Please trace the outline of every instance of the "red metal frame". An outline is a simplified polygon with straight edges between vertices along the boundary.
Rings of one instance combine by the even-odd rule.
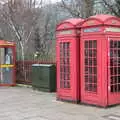
[[[7,40],[0,40],[0,48],[11,48],[13,52],[13,65],[12,63],[13,67],[10,68],[13,68],[13,75],[12,73],[13,83],[11,84],[0,84],[0,86],[15,86],[16,84],[16,47],[15,43],[6,41]]]
[[[57,70],[57,99],[61,100],[74,102],[78,102],[80,98],[79,87],[79,68],[80,68],[79,65],[79,41],[80,31],[77,27],[77,25],[82,23],[84,21],[81,19],[70,19],[62,22],[57,26],[56,35],[57,40],[56,47],[56,52]],[[70,46],[64,48],[64,46],[68,46],[66,45]],[[66,54],[70,54],[67,56],[66,58]],[[63,47],[59,47],[62,46],[63,44]],[[64,55],[61,54],[64,53]],[[61,82],[62,86],[60,84]]]
[[[96,105],[104,107],[111,105],[118,104],[120,103],[120,96],[119,83],[120,85],[119,75],[118,73],[114,73],[110,71],[111,67],[115,67],[113,66],[109,66],[111,65],[110,62],[110,53],[112,48],[110,48],[110,42],[111,40],[116,41],[116,39],[119,43],[120,39],[120,19],[116,17],[108,15],[95,15],[97,16],[93,16],[85,20],[81,26],[81,31],[80,56],[81,56],[80,59],[81,67],[80,65],[81,73],[80,71],[81,77],[81,84],[80,82],[81,90],[81,102],[84,103]],[[96,73],[94,70],[95,66],[93,65],[94,63],[94,52],[95,48],[93,47],[93,43],[91,46],[90,40],[91,42],[96,41],[97,43],[97,54],[97,62],[96,66],[97,68]],[[111,92],[112,87],[110,87],[114,84],[111,85],[111,74],[116,74],[113,76],[117,76],[117,83],[113,82],[117,85],[117,89],[115,92]],[[90,45],[89,45],[88,49],[85,45],[86,41],[88,41]],[[95,77],[94,71],[97,75],[97,80],[93,78]],[[90,53],[89,54],[87,57],[86,52]],[[87,62],[89,62],[88,65],[87,67]],[[117,69],[120,67],[118,66],[116,69]],[[89,78],[86,78],[86,74],[87,76]],[[118,59],[116,56],[115,59]],[[97,81],[97,85],[95,82]],[[120,45],[119,47],[118,50],[120,47]],[[88,87],[87,89],[85,88]],[[88,66],[88,70],[87,68]],[[115,85],[114,86],[115,89]]]
[[[18,61],[16,61],[16,80],[18,81],[15,81],[19,84],[26,84],[31,85],[32,83],[31,77],[32,69],[32,64],[55,64],[56,65],[55,59],[53,62],[52,60],[50,61],[51,60],[47,61],[31,60],[23,60],[25,61],[20,60]],[[24,70],[26,71],[23,71],[23,64],[24,66]]]

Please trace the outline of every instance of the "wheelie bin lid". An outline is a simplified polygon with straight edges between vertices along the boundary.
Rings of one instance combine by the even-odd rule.
[[[54,65],[52,64],[32,64],[33,67],[37,66],[35,67],[41,66],[50,67]]]

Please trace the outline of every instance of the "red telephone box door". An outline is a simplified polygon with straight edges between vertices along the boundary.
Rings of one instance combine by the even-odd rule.
[[[99,103],[101,100],[102,99],[101,94],[101,79],[102,79],[100,75],[101,73],[101,43],[102,45],[101,39],[100,37],[96,37],[96,39],[94,38],[86,39],[84,38],[81,42],[81,72],[82,76],[81,74],[81,101],[84,103],[95,104],[99,104]]]
[[[109,105],[116,104],[120,103],[120,37],[118,38],[114,38],[110,37],[112,38],[108,38],[108,103]]]
[[[67,40],[63,38],[63,39],[58,40],[57,43],[57,64],[58,62],[57,67],[58,69],[57,74],[57,78],[58,80],[57,85],[59,96],[64,97],[62,98],[67,97],[65,98],[69,97],[67,98],[71,97],[72,93],[71,92],[72,88],[71,90],[71,82],[70,78],[71,80],[70,71],[71,73],[70,68],[70,61],[71,63],[70,59],[71,45],[72,44],[70,39],[68,40]]]

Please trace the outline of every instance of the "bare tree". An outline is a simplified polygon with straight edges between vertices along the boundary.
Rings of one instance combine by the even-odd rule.
[[[49,2],[49,5],[47,0],[47,4],[43,4],[43,1],[33,0],[9,0],[1,9],[1,23],[5,23],[4,24],[3,26],[11,32],[11,35],[13,39],[18,45],[17,49],[19,54],[18,56],[22,57],[22,60],[26,59],[26,55],[28,56],[32,56],[33,59],[33,55],[36,51],[39,52],[40,56],[52,56],[50,55],[56,52],[51,47],[55,42],[55,29],[57,22],[61,19],[57,19],[57,17],[63,16],[56,12],[57,9],[56,8],[57,6]],[[10,38],[6,31],[3,31],[4,34]],[[36,43],[35,42],[36,40],[40,41]],[[39,45],[39,49],[38,51],[38,47]]]
[[[34,30],[34,26],[36,23],[36,22],[39,18],[41,9],[43,4],[42,5],[42,0],[37,3],[36,3],[38,8],[37,9],[35,5],[32,7],[27,6],[26,1],[20,0],[22,1],[18,0],[8,0],[7,3],[2,6],[0,10],[1,16],[2,19],[0,19],[1,21],[2,22],[8,26],[10,31],[14,34],[14,41],[18,44],[16,45],[20,45],[20,50],[19,48],[21,54],[22,55],[20,55],[23,61],[23,68],[22,68],[24,72],[23,73],[25,77],[26,80],[26,73],[24,69],[25,69],[24,67],[25,53],[25,49],[27,48],[32,36]]]
[[[11,31],[15,34],[16,42],[20,44],[22,56],[22,60],[24,60],[25,55],[24,53],[24,49],[30,39],[30,38],[32,34],[34,25],[39,17],[40,11],[38,12],[35,11],[37,10],[30,8],[26,7],[26,5],[24,1],[21,1],[21,2],[18,0],[14,1],[14,4],[12,0],[8,0],[8,1],[1,10],[2,21],[8,25]],[[38,7],[41,7],[42,5],[42,0],[41,0]]]
[[[119,17],[120,17],[120,0],[102,0],[107,11],[108,9],[109,13],[113,14]]]
[[[45,58],[46,60],[49,59],[51,49],[52,49],[51,46],[51,41],[52,43],[54,39],[55,27],[55,18],[52,16],[54,16],[53,14],[54,8],[53,10],[54,4],[53,7],[51,3],[50,3],[46,5],[45,5],[41,13],[41,16],[43,17],[40,17],[37,24],[36,24],[34,32],[35,32],[34,38],[35,46],[35,51],[36,51],[38,55],[37,57],[41,59],[41,58],[43,59]]]
[[[59,2],[59,6],[63,8],[64,9],[65,9],[74,17],[81,17],[85,18],[90,16],[93,15],[94,0],[72,0],[68,1],[64,0],[61,0],[61,5]]]

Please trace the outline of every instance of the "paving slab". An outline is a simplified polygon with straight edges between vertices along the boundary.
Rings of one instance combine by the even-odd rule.
[[[51,93],[36,91],[31,88],[23,87],[0,87],[0,120],[120,120],[119,115],[120,117],[120,105],[119,105],[105,109],[103,108],[96,107],[85,105],[81,105],[69,103],[58,101],[56,101],[56,95],[55,93]]]

